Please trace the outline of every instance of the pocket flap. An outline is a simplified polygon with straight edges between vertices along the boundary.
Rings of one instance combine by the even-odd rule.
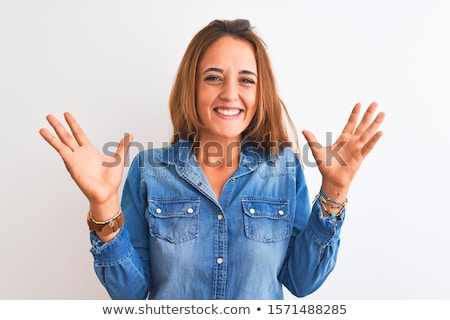
[[[289,215],[289,202],[285,200],[277,200],[269,199],[271,200],[261,199],[255,199],[246,198],[242,199],[243,212],[248,216],[254,218],[259,218],[282,219],[287,219]]]
[[[191,217],[198,214],[200,205],[200,199],[149,199],[148,203],[150,213],[156,217],[160,218],[183,217]]]

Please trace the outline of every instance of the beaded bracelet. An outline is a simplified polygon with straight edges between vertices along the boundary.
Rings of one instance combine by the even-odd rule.
[[[328,203],[328,201],[329,201],[338,206],[338,208],[346,207],[345,206],[348,202],[347,197],[343,203],[338,202],[327,195],[323,192],[322,187],[319,192],[319,195],[321,199],[324,203]]]
[[[321,201],[321,206],[323,210],[333,218],[336,218],[340,216],[345,208],[345,206],[341,207],[339,211],[337,212],[330,212]]]
[[[110,223],[115,220],[121,215],[123,214],[121,207],[118,212],[111,218],[105,221],[101,221],[95,220],[93,216],[92,211],[89,211],[89,220],[98,225],[105,225]]]
[[[321,188],[317,197],[319,199],[322,209],[333,218],[335,218],[335,219],[341,215],[345,208],[348,202],[347,197],[343,203],[341,203],[331,198],[325,194]],[[331,212],[326,208],[325,204],[327,204],[330,202],[337,206],[330,206],[331,209],[339,209],[339,211],[337,212]]]

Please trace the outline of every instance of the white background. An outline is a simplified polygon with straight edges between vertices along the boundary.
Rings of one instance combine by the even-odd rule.
[[[248,18],[267,43],[277,77],[281,94],[299,130],[310,129],[325,144],[327,131],[336,138],[343,126],[354,103],[361,102],[365,106],[375,100],[387,115],[383,128],[384,136],[362,166],[352,186],[337,266],[324,285],[307,299],[450,299],[449,214],[449,181],[448,151],[450,136],[448,125],[450,58],[450,6],[446,0],[310,1],[200,1],[117,1],[1,0],[0,5],[0,122],[1,138],[0,227],[0,299],[109,299],[94,274],[86,223],[87,201],[71,179],[58,155],[38,134],[40,127],[48,127],[44,116],[51,113],[61,118],[64,111],[71,111],[79,121],[94,144],[100,149],[108,142],[117,141],[126,133],[133,133],[140,144],[158,146],[169,139],[171,128],[167,104],[170,88],[181,57],[192,36],[212,19]],[[318,169],[310,165],[305,168],[312,198],[320,186]],[[131,151],[131,156],[140,150],[135,146]]]

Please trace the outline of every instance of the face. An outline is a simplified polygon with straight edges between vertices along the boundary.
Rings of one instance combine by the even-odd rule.
[[[224,36],[211,45],[206,51],[197,68],[196,91],[196,106],[201,122],[205,125],[200,134],[200,141],[212,140],[221,141],[240,141],[242,132],[248,127],[256,111],[257,75],[257,67],[253,48],[247,41],[240,39],[235,39],[229,36]]]

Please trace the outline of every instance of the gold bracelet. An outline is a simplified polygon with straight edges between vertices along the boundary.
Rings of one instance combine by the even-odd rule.
[[[118,212],[111,218],[105,221],[99,221],[94,219],[91,211],[89,211],[87,221],[88,227],[89,225],[89,230],[98,232],[105,236],[111,233],[116,231],[120,228],[121,228],[124,222],[124,219],[122,209],[120,208]],[[110,228],[104,228],[108,226]],[[106,231],[103,230],[108,230]]]
[[[103,225],[108,224],[113,221],[117,219],[121,214],[123,214],[121,207],[118,212],[111,218],[105,221],[99,221],[94,219],[93,214],[91,210],[89,212],[89,219],[94,223],[99,225]]]

